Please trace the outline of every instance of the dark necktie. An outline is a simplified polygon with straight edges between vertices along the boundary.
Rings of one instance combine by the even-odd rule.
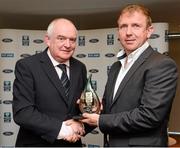
[[[70,82],[67,75],[66,69],[66,65],[64,64],[59,64],[58,66],[62,71],[61,81],[63,86],[65,89],[65,94],[68,98],[69,94],[70,86]]]

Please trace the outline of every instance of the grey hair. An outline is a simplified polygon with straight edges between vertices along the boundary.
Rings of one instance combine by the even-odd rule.
[[[54,27],[56,22],[60,20],[66,21],[70,23],[75,27],[76,31],[78,30],[76,28],[72,21],[69,20],[64,18],[58,18],[54,19],[48,26],[47,31],[48,38],[49,37],[52,35]]]

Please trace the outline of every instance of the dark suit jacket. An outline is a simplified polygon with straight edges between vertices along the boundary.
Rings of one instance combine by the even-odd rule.
[[[150,47],[148,47],[137,60],[130,69],[122,81],[120,85],[113,101],[112,100],[114,89],[115,82],[119,71],[121,66],[119,61],[113,64],[109,74],[104,94],[103,102],[104,114],[101,115],[99,121],[99,127],[102,132],[109,135],[109,142],[110,146],[167,146],[167,128],[169,116],[173,99],[175,95],[177,79],[177,70],[175,62],[167,56],[160,54],[155,51]]]
[[[39,54],[23,59],[19,60],[16,64],[15,71],[15,79],[13,89],[13,110],[14,120],[20,127],[16,143],[16,146],[74,146],[81,146],[81,141],[74,143],[69,143],[62,140],[56,140],[56,139],[61,128],[62,122],[68,119],[72,118],[73,115],[79,114],[79,110],[76,104],[77,99],[80,98],[80,95],[85,85],[86,81],[86,75],[87,73],[85,65],[79,61],[73,58],[70,59],[70,96],[68,100],[65,95],[62,85],[56,72],[54,67],[47,54],[47,49],[45,51]]]

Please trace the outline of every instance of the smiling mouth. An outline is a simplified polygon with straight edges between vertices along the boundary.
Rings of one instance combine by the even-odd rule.
[[[128,44],[130,44],[134,43],[135,40],[126,40],[127,45]]]
[[[71,52],[72,50],[73,49],[69,49],[63,50],[62,49],[59,51],[67,52]]]

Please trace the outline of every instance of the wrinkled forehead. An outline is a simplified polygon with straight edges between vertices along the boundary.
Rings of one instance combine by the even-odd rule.
[[[152,21],[149,9],[146,8],[146,7],[139,5],[129,5],[123,9],[122,10],[120,13],[119,19],[122,15],[126,13],[128,13],[129,15],[133,15],[133,14],[137,13],[142,16],[144,16],[147,22],[147,26],[151,26],[152,25]],[[118,18],[118,22],[119,20]]]
[[[57,22],[54,27],[54,31],[58,31],[56,30],[62,31],[66,31],[67,32],[76,34],[77,31],[73,24],[66,22]]]
[[[51,27],[50,25],[48,32],[49,30],[49,35],[54,36],[61,35],[69,37],[76,37],[77,35],[77,30],[75,26],[70,21],[62,19],[58,19],[60,20],[54,20],[56,21],[52,22]]]
[[[119,17],[117,22],[119,26],[121,23],[124,23],[128,21],[128,23],[132,22],[141,23],[145,23],[148,27],[149,22],[148,24],[148,18],[143,12],[139,10],[134,10],[134,9],[131,11],[125,11],[122,13],[121,14]]]

